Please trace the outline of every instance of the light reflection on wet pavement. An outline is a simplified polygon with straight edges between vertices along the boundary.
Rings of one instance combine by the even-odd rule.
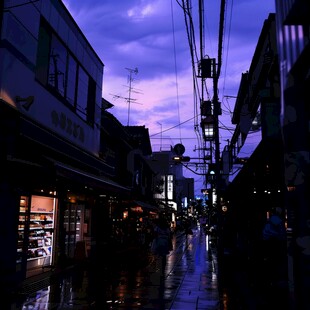
[[[220,310],[217,271],[217,262],[215,249],[211,247],[208,238],[197,229],[193,235],[186,237],[182,235],[174,238],[174,250],[168,255],[166,269],[163,277],[160,272],[160,261],[150,254],[147,265],[141,266],[132,266],[123,270],[112,266],[106,266],[109,268],[96,268],[94,274],[85,271],[81,283],[76,287],[74,277],[68,276],[52,284],[48,287],[27,296],[23,303],[12,305],[11,309],[64,309],[128,309],[132,310],[139,309],[155,309],[188,310],[193,309]]]

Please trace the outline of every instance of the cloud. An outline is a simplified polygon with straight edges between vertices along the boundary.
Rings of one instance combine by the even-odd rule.
[[[114,107],[110,110],[121,123],[126,125],[129,116],[131,125],[144,125],[149,129],[152,145],[159,145],[159,134],[162,126],[164,141],[173,145],[182,141],[191,156],[199,156],[191,150],[199,146],[195,125],[199,125],[199,104],[194,97],[192,64],[183,10],[176,0],[85,0],[81,1],[71,0],[63,0],[64,3],[94,49],[104,63],[103,90],[103,97],[113,103]],[[233,133],[226,128],[232,128],[231,115],[235,99],[224,97],[237,95],[242,73],[248,71],[264,21],[270,12],[274,12],[274,0],[266,0],[262,6],[261,0],[240,0],[227,2],[223,45],[221,74],[219,82],[219,98],[222,103],[223,115],[219,117],[223,128],[220,133],[222,139],[221,144],[222,148]],[[204,42],[204,55],[217,59],[220,1],[205,1],[204,8],[205,25]],[[191,6],[196,43],[196,54],[200,57],[198,10],[198,4],[194,1]],[[123,98],[128,98],[128,69],[138,68],[138,73],[134,77],[133,90],[137,89],[139,93],[131,92],[132,98],[141,104],[131,102],[129,112],[128,101]],[[212,81],[208,80],[206,97],[213,98]],[[197,180],[201,180],[201,176],[189,174]],[[202,185],[196,188],[196,192],[200,192]],[[189,171],[183,171],[187,176]]]

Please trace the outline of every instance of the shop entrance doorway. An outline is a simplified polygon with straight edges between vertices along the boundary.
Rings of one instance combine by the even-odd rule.
[[[77,242],[82,240],[83,233],[82,228],[83,230],[84,216],[84,205],[68,203],[64,212],[64,219],[65,241],[65,253],[68,258],[74,258],[74,254],[75,248]]]

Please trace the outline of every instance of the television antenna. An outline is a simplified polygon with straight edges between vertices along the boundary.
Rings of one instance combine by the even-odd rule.
[[[124,97],[119,95],[113,95],[113,98],[116,99],[124,99],[127,101],[128,105],[128,111],[127,126],[129,126],[130,120],[130,113],[131,103],[134,103],[142,105],[142,103],[137,102],[137,99],[131,97],[132,93],[142,94],[141,93],[141,92],[135,89],[134,89],[132,85],[135,79],[134,79],[133,75],[137,75],[138,73],[138,69],[137,67],[134,69],[128,68],[124,68],[129,71],[129,74],[127,80],[128,86],[128,97]]]

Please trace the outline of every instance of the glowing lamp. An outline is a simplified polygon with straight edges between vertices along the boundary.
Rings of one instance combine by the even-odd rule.
[[[214,139],[215,138],[214,123],[214,119],[212,115],[208,116],[203,119],[202,118],[201,125],[202,129],[204,138],[206,141],[210,141]]]

